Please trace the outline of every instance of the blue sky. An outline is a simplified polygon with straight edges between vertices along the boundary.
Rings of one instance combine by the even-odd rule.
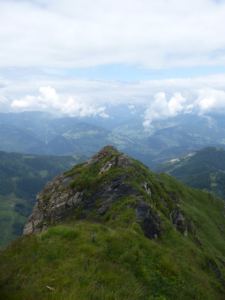
[[[49,74],[56,74],[64,76],[72,76],[80,78],[96,79],[107,80],[135,81],[142,80],[157,80],[162,79],[183,78],[187,78],[197,76],[202,76],[216,74],[225,73],[225,66],[199,66],[187,68],[183,68],[157,69],[146,69],[135,66],[127,66],[120,64],[111,64],[107,65],[103,65],[94,67],[86,68],[65,69],[61,68],[60,69],[54,68],[42,68],[40,69]]]

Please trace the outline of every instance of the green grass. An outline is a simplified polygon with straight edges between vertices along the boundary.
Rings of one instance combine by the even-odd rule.
[[[216,291],[218,284],[211,273],[207,264],[207,257],[188,240],[175,231],[169,234],[158,241],[152,241],[145,238],[135,225],[128,228],[112,228],[99,224],[93,224],[85,222],[78,222],[61,226],[53,227],[45,233],[27,238],[21,238],[0,253],[1,265],[0,293],[4,299],[107,299],[210,299],[224,299],[220,293]],[[49,291],[46,286],[54,287],[54,292]],[[176,251],[173,250],[176,245]]]
[[[180,300],[224,300],[225,289],[218,280],[210,268],[210,263],[217,264],[224,279],[225,269],[219,257],[225,260],[225,211],[224,204],[220,199],[216,199],[212,194],[188,187],[166,174],[154,174],[140,162],[132,159],[134,166],[124,169],[113,167],[103,175],[98,174],[105,161],[121,154],[117,153],[108,156],[95,164],[84,170],[81,164],[76,166],[70,171],[65,174],[69,176],[80,173],[66,188],[87,189],[87,193],[93,192],[96,186],[100,187],[119,174],[127,175],[126,181],[133,185],[145,197],[147,202],[164,223],[163,231],[156,241],[145,238],[139,221],[136,221],[135,206],[141,199],[132,195],[123,198],[119,201],[115,201],[103,218],[97,218],[97,212],[93,211],[82,221],[77,220],[83,210],[82,206],[78,207],[66,221],[58,221],[46,232],[33,236],[20,238],[4,249],[0,251],[0,298],[12,300],[53,299],[57,300],[88,299],[107,299]],[[173,208],[177,208],[169,196],[172,192],[179,197],[181,209],[187,223],[192,221],[196,232],[196,237],[189,230],[187,238],[179,231],[174,229],[170,219],[170,212]],[[141,186],[144,180],[153,193],[150,197]],[[168,204],[168,209],[161,201],[162,196]],[[97,199],[97,207],[101,205],[102,199]],[[54,287],[54,292],[50,291],[46,286]],[[201,241],[201,248],[196,241]]]
[[[6,196],[0,196],[0,249],[5,247],[9,244],[16,238],[19,237],[13,233],[13,224],[18,223],[19,223],[23,226],[26,222],[27,218],[19,215],[18,213],[14,211],[15,204],[20,203],[24,204],[24,201],[18,198],[13,194],[13,193]],[[7,235],[5,231],[5,230],[8,226],[7,233]]]

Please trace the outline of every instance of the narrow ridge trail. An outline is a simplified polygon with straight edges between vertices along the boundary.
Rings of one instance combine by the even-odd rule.
[[[6,232],[3,240],[0,246],[0,249],[1,247],[4,242],[6,238],[8,233],[7,230],[11,225],[14,219],[13,215],[12,214],[11,210],[9,210],[10,213],[12,218],[10,224],[6,227],[5,232]]]

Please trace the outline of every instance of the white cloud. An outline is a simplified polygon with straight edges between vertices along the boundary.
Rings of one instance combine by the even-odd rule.
[[[39,91],[41,95],[39,96],[32,96],[28,95],[21,99],[12,101],[11,108],[17,111],[47,111],[57,115],[64,115],[80,117],[87,117],[94,116],[94,117],[98,115],[103,118],[107,118],[109,117],[104,111],[106,107],[102,107],[91,105],[84,103],[80,103],[78,99],[74,99],[73,97],[59,97],[55,90],[49,86],[46,87],[40,87]]]
[[[150,0],[94,0],[63,0],[38,0],[34,1],[0,0],[0,38],[1,42],[0,55],[1,59],[0,66],[24,66],[61,67],[65,68],[86,67],[116,63],[142,66],[148,68],[162,68],[176,66],[217,65],[225,65],[225,41],[224,37],[225,17],[225,2],[212,0]]]
[[[134,109],[136,107],[133,105],[128,105],[129,110],[130,109]]]
[[[165,93],[161,92],[162,93],[157,93],[154,97],[154,101],[151,102],[148,108],[145,112],[144,117],[145,121],[143,123],[144,126],[147,130],[150,126],[151,122],[155,120],[166,119],[170,117],[174,117],[175,116],[183,110],[184,110],[184,104],[186,100],[180,93],[175,93],[172,98],[168,101],[167,102]]]
[[[151,123],[151,120],[159,118],[166,118],[177,114],[181,112],[187,112],[204,115],[213,112],[225,114],[225,74],[221,74],[206,76],[202,76],[184,79],[174,79],[130,82],[108,81],[98,80],[76,79],[70,77],[60,76],[51,76],[47,78],[45,74],[27,73],[24,75],[22,71],[16,70],[13,74],[0,80],[0,86],[2,83],[2,88],[0,88],[0,99],[5,99],[0,102],[0,110],[5,112],[10,111],[14,112],[28,110],[32,111],[37,110],[47,111],[51,113],[78,116],[100,116],[107,119],[105,107],[116,106],[122,104],[129,106],[133,105],[134,107],[126,109],[134,114],[135,110],[140,111],[140,108],[147,110],[145,117],[145,121]],[[19,73],[17,78],[15,73]],[[109,108],[108,114],[111,115]],[[185,103],[182,99],[186,99]]]
[[[194,105],[199,107],[199,114],[202,115],[208,113],[212,112],[210,111],[217,112],[225,112],[225,92],[222,90],[218,90],[210,89],[206,88],[199,91],[199,96]]]
[[[99,116],[106,119],[109,118],[110,118],[109,115],[104,112],[100,112],[102,113],[99,113]]]

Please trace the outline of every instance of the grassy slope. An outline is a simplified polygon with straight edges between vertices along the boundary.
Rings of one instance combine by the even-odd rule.
[[[124,198],[119,202],[115,202],[101,222],[94,222],[92,216],[86,221],[75,221],[76,214],[65,222],[56,224],[50,229],[44,233],[29,237],[22,237],[0,252],[0,294],[3,299],[62,299],[144,299],[148,300],[191,299],[224,299],[224,290],[209,267],[209,262],[216,262],[220,268],[222,276],[225,277],[224,267],[217,257],[225,258],[225,242],[224,238],[225,212],[222,200],[215,199],[211,194],[190,188],[166,174],[161,174],[160,178],[152,173],[138,161],[133,161],[135,165],[135,174],[129,167],[125,172],[135,175],[134,186],[140,190],[150,204],[157,210],[165,224],[164,234],[157,240],[150,240],[145,238],[139,225],[135,220],[135,213],[133,208],[125,209],[133,202],[132,197]],[[197,238],[202,242],[202,250],[196,243],[196,238],[190,232],[186,238],[178,231],[174,230],[169,218],[169,210],[162,204],[160,197],[166,197],[170,191],[176,192],[181,202],[181,208],[184,212],[187,221],[192,221],[197,232]],[[85,186],[89,189],[93,186],[121,171],[115,168],[110,169],[109,174],[98,176],[99,170],[103,161],[87,169],[75,180],[77,185]],[[148,183],[153,193],[151,197],[139,186],[143,179]],[[120,211],[119,217],[114,220],[113,216]],[[51,292],[46,286],[54,287],[55,291]],[[72,172],[79,170],[81,166],[76,166]]]
[[[71,168],[75,164],[85,160],[85,156],[62,157],[46,156],[26,155],[15,153],[10,153],[0,152],[0,248],[2,248],[9,244],[14,239],[23,233],[18,231],[13,230],[13,226],[20,226],[21,230],[32,210],[35,202],[35,194],[44,187],[47,182],[60,173]],[[23,210],[22,215],[15,211],[15,204],[23,204]],[[11,222],[12,218],[13,214],[13,222]],[[5,231],[8,226],[7,233]]]
[[[208,191],[213,193],[217,196],[225,200],[225,152],[222,148],[214,147],[207,147],[194,153],[197,153],[193,156],[188,157],[187,155],[183,155],[178,157],[179,161],[174,161],[173,163],[170,161],[166,161],[159,165],[151,168],[155,172],[165,172],[171,175],[177,179],[190,187],[197,188]]]

